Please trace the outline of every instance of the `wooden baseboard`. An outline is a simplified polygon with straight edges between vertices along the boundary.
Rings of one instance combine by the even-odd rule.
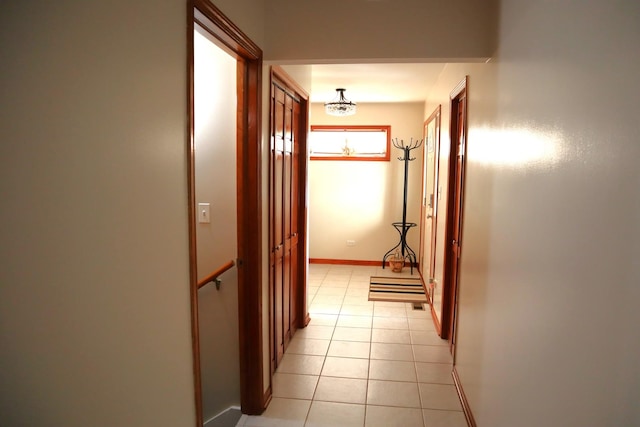
[[[321,264],[344,265],[367,266],[382,266],[382,261],[352,260],[333,259],[315,258],[309,258],[309,264]],[[417,262],[413,269],[416,269],[420,266]],[[385,266],[389,268],[389,263],[385,261]],[[410,268],[407,264],[405,268]]]
[[[381,261],[352,260],[331,259],[317,258],[309,258],[309,264],[321,264],[344,265],[351,265],[372,266],[382,266]]]
[[[262,412],[264,412],[268,406],[271,401],[272,397],[272,389],[271,384],[264,393],[263,398],[263,407]],[[248,414],[251,415],[262,415],[260,414]]]
[[[433,320],[434,326],[438,335],[442,338],[442,332],[441,325],[439,321],[435,310],[432,303],[431,305],[430,303],[430,307],[431,315]]]
[[[309,314],[308,311],[305,317],[302,326],[301,324],[301,328],[305,328],[309,323],[311,319]]]
[[[463,411],[468,425],[470,427],[477,427],[476,423],[467,400],[463,389],[455,366],[454,365],[452,372],[454,383],[459,397],[462,404]]]

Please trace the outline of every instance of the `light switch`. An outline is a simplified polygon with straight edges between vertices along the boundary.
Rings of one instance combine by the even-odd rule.
[[[198,222],[201,223],[209,223],[211,222],[210,213],[210,203],[199,203],[198,206]]]

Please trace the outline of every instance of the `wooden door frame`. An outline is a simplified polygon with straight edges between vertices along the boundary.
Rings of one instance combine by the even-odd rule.
[[[238,60],[237,82],[238,90],[237,148],[238,283],[239,343],[241,406],[242,412],[248,414],[259,414],[263,412],[270,398],[270,393],[264,393],[263,372],[262,317],[262,255],[261,134],[261,108],[262,50],[254,43],[216,7],[206,0],[187,0],[187,65],[188,87],[187,95],[188,117],[188,144],[187,151],[190,279],[191,319],[196,426],[201,427],[203,423],[197,288],[196,243],[194,125],[194,23],[197,22],[225,46]]]
[[[457,100],[463,95],[467,97],[468,75],[454,88],[450,95],[450,139],[451,143],[449,159],[448,189],[446,222],[443,279],[444,284],[443,293],[443,303],[441,321],[441,338],[453,340],[457,311],[457,294],[458,288],[455,283],[451,283],[454,276],[452,269],[452,237],[454,225],[454,219],[458,213],[460,223],[463,223],[466,154],[467,144],[466,140],[468,119],[467,113],[468,107],[468,97],[465,103],[464,116],[465,120],[464,127],[465,139],[462,150],[460,195],[455,191],[455,175],[457,167],[457,155],[458,151],[457,138]],[[455,197],[459,200],[458,211],[454,213]],[[461,252],[462,248],[462,227],[461,225],[459,243]],[[455,350],[453,355],[455,363]],[[458,260],[458,270],[460,265]]]
[[[309,117],[309,94],[279,66],[272,66],[270,72],[270,92],[274,81],[280,86],[295,95],[300,100],[300,120],[297,138],[300,153],[298,177],[298,222],[299,238],[297,246],[298,250],[298,276],[296,281],[298,288],[296,295],[298,296],[296,317],[298,322],[296,326],[300,328],[306,327],[310,320],[307,308],[307,271],[306,267],[307,253],[307,217],[308,213],[307,192],[307,181],[309,156],[307,141]],[[269,278],[269,306],[270,338],[270,371],[272,377],[275,369],[273,363],[276,344],[273,326],[275,322],[275,314],[273,310],[275,287],[270,273]],[[269,227],[273,227],[272,208],[271,178],[273,157],[269,155],[269,217],[268,221]],[[269,126],[269,136],[273,134],[273,116],[270,108]],[[269,236],[269,248],[273,246],[271,241],[273,237],[270,229]],[[270,99],[274,96],[270,93]]]
[[[432,224],[429,244],[430,250],[430,258],[426,264],[428,269],[425,276],[424,267],[421,262],[420,271],[425,286],[430,288],[434,279],[435,267],[435,258],[437,243],[435,234],[437,229],[438,185],[439,184],[440,160],[441,118],[442,107],[440,103],[423,124],[423,136],[425,143],[423,161],[423,186],[426,186],[427,163],[428,151],[428,140],[427,129],[429,124],[435,120],[434,163],[433,177],[434,193],[434,197],[432,209]],[[421,251],[425,251],[424,235],[426,232],[426,214],[425,201],[423,199],[421,209]],[[429,305],[432,318],[439,336],[441,333],[441,325],[433,305],[432,295],[430,291],[426,290],[429,296]],[[423,196],[427,194],[423,189]]]

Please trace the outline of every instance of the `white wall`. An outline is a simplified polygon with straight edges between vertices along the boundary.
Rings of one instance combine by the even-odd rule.
[[[454,0],[445,2],[432,0],[359,1],[329,0],[308,0],[304,1],[268,0],[265,4],[266,15],[265,34],[265,59],[284,62],[298,62],[302,60],[309,62],[382,60],[397,59],[425,59],[434,62],[443,62],[448,59],[473,58],[478,59],[490,57],[495,47],[495,24],[497,1]]]
[[[390,162],[366,161],[309,161],[309,257],[348,260],[381,261],[384,254],[399,242],[399,235],[390,223],[402,221],[404,162],[397,160],[404,155],[402,151],[392,146]],[[326,115],[322,104],[311,104],[310,125],[391,125],[391,139],[399,138],[407,143],[412,139],[422,139],[423,106],[420,102],[400,104],[359,104],[357,114],[353,116],[337,117]],[[409,163],[409,192],[421,193],[422,146],[411,153],[417,159]],[[419,197],[409,197],[407,209],[407,222],[419,223]],[[419,227],[414,227],[409,231],[407,241],[417,255],[419,248]],[[346,240],[355,240],[355,246],[346,246]]]
[[[210,223],[196,223],[198,281],[229,261],[237,258],[236,117],[237,113],[236,76],[237,70],[236,59],[217,46],[212,36],[197,25],[194,34],[194,60],[195,184],[196,204],[203,203],[210,203]],[[218,291],[212,282],[198,291],[200,355],[203,407],[203,420],[208,420],[231,406],[240,406],[240,384],[237,268],[233,268],[219,277],[223,284]]]
[[[425,109],[430,112],[437,102],[448,105],[448,91],[468,73],[469,121],[466,193],[461,264],[457,370],[479,426],[628,426],[640,424],[640,364],[640,333],[638,323],[640,232],[637,221],[640,216],[638,192],[640,177],[636,163],[640,155],[639,135],[640,91],[633,83],[640,72],[640,57],[638,53],[640,4],[629,1],[610,2],[590,0],[579,4],[511,0],[502,2],[499,47],[494,61],[486,66],[448,65]]]
[[[186,9],[184,1],[173,0],[132,2],[115,0],[107,2],[63,1],[4,2],[0,16],[0,54],[2,61],[0,108],[0,170],[2,265],[0,269],[0,409],[3,425],[12,426],[194,426],[195,420],[193,389],[189,292],[186,148]]]

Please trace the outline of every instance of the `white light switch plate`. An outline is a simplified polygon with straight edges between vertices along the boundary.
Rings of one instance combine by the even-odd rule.
[[[210,203],[199,203],[198,206],[198,222],[201,223],[209,223],[211,222],[210,213]]]

